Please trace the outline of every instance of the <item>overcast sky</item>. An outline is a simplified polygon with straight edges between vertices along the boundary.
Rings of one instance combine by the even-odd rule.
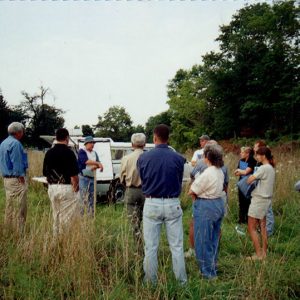
[[[140,124],[144,125],[148,118],[168,109],[167,100],[167,85],[179,68],[187,69],[201,62],[201,56],[210,51],[219,48],[215,40],[219,33],[219,26],[230,22],[232,15],[247,3],[255,3],[259,1],[230,0],[164,1],[49,1],[0,1],[0,87],[5,98],[9,105],[19,104],[22,99],[21,90],[34,94],[41,84],[50,88],[55,98],[49,97],[46,103],[65,110],[66,126],[70,128],[75,125],[96,124],[98,115],[102,115],[113,105],[123,106],[130,115],[135,125]]]

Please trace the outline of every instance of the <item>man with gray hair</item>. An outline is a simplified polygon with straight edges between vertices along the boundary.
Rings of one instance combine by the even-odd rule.
[[[141,180],[137,168],[137,161],[140,156],[143,152],[145,146],[146,140],[146,136],[142,133],[136,133],[131,136],[132,148],[135,150],[131,153],[123,157],[121,163],[121,173],[120,175],[121,181],[126,187],[125,198],[125,202],[127,209],[127,214],[132,226],[135,239],[137,242],[138,250],[141,250],[142,242],[141,226],[143,209],[145,199],[142,192],[141,187]]]
[[[27,184],[25,178],[28,165],[27,155],[24,151],[24,149],[20,141],[22,138],[25,132],[23,124],[17,122],[13,122],[8,127],[8,132],[9,136],[0,144],[0,170],[4,180],[4,186],[6,194],[5,223],[18,231],[22,233],[26,219],[27,211]]]
[[[195,167],[198,161],[202,159],[203,158],[204,148],[206,144],[210,139],[211,138],[207,135],[205,134],[199,137],[199,139],[200,149],[199,149],[195,151],[191,160],[191,163],[193,167]]]

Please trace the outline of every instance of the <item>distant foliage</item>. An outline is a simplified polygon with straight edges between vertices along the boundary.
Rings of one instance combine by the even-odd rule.
[[[147,142],[152,143],[153,141],[153,131],[156,126],[160,124],[164,124],[170,126],[171,124],[171,116],[169,111],[166,111],[154,116],[151,116],[147,121],[145,125],[145,133],[147,138]]]
[[[2,141],[7,135],[7,127],[9,123],[9,113],[10,111],[6,101],[5,100],[2,94],[1,89],[0,91],[0,141]]]
[[[22,112],[27,122],[26,127],[26,144],[37,147],[44,147],[44,142],[40,139],[40,135],[55,135],[56,129],[63,127],[64,123],[64,119],[62,115],[64,111],[53,106],[49,105],[45,103],[47,97],[50,92],[49,88],[45,88],[41,86],[38,93],[31,95],[23,90],[21,93],[25,99],[17,106],[18,110]]]
[[[118,106],[111,106],[106,113],[102,116],[98,116],[98,122],[96,126],[96,131],[95,135],[99,137],[109,137],[116,141],[122,141],[126,142],[130,140],[133,128],[132,124],[132,120],[130,116],[126,111],[124,107]]]
[[[229,25],[220,26],[221,33],[217,39],[220,44],[220,52],[211,52],[203,56],[203,64],[193,66],[191,70],[179,70],[168,86],[168,103],[170,107],[173,138],[178,147],[184,148],[195,145],[196,137],[205,132],[216,138],[228,138],[236,136],[253,136],[258,135],[273,138],[285,134],[296,133],[300,131],[300,81],[299,77],[300,71],[300,27],[299,16],[300,10],[294,1],[283,1],[272,4],[263,3],[247,6],[234,15]]]
[[[89,125],[83,125],[81,126],[82,130],[83,136],[94,136],[93,130],[91,126]]]
[[[5,139],[8,135],[7,130],[8,125],[12,122],[18,122],[25,123],[25,117],[23,111],[16,107],[13,107],[9,106],[2,93],[1,88],[0,90],[0,142]]]

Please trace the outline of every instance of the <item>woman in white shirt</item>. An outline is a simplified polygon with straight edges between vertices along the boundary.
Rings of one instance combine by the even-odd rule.
[[[275,165],[271,151],[268,147],[262,147],[257,150],[256,154],[256,158],[258,162],[262,164],[253,175],[250,176],[247,181],[250,185],[253,181],[258,180],[258,184],[251,194],[251,202],[248,213],[248,231],[252,240],[255,250],[256,254],[248,258],[254,260],[260,260],[266,258],[267,248],[267,238],[266,219],[266,215],[271,204],[273,195],[273,191],[275,180],[275,172],[274,167]],[[260,244],[259,237],[257,231],[257,226],[259,226],[262,239],[262,247]]]
[[[221,228],[221,223],[224,216],[224,202],[221,197],[222,197],[224,186],[224,174],[221,168],[224,165],[221,146],[216,145],[209,145],[204,148],[204,160],[208,167],[202,174],[197,177],[191,186],[189,193],[192,197],[194,201],[193,205],[194,227],[195,251],[198,264],[203,277],[209,279],[217,276],[217,262],[219,239]]]

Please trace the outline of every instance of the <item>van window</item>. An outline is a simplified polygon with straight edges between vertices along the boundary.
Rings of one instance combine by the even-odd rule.
[[[131,152],[131,151],[129,148],[128,150],[130,150],[130,152],[127,152],[127,150],[128,149],[111,149],[111,152],[112,160],[121,160],[123,157],[124,156]]]

